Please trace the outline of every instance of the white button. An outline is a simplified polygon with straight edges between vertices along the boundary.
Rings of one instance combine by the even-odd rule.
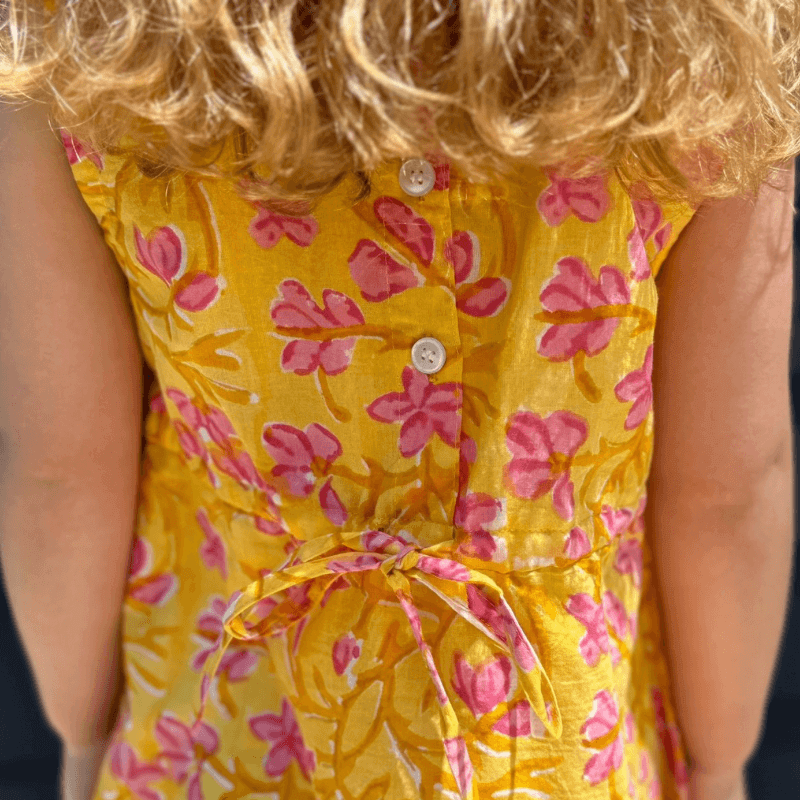
[[[399,182],[402,189],[408,194],[414,196],[423,196],[430,192],[434,186],[436,178],[435,170],[428,160],[416,158],[406,161],[401,167],[399,173]]]
[[[438,372],[443,366],[445,362],[445,349],[441,342],[435,338],[431,337],[423,337],[415,342],[412,348],[412,361],[417,370],[426,374],[432,374]]]

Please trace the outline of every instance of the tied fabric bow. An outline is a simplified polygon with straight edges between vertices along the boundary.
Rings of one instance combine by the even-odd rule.
[[[422,633],[420,616],[412,600],[410,579],[425,586],[508,655],[516,666],[520,684],[532,710],[553,737],[560,738],[562,731],[561,713],[549,678],[499,586],[491,577],[451,559],[432,554],[435,548],[421,551],[402,538],[378,530],[348,535],[339,533],[306,542],[295,554],[290,565],[263,576],[232,596],[224,618],[224,642],[211,670],[209,657],[203,669],[200,712],[193,726],[196,730],[202,721],[209,691],[226,649],[234,639],[249,641],[280,634],[309,614],[319,603],[332,583],[347,573],[381,570],[407,617],[435,688],[443,726],[443,742],[447,759],[463,800],[473,800],[473,769],[454,709],[445,689],[431,650]],[[272,596],[306,583],[308,590],[301,603],[288,594],[275,600]],[[267,610],[266,617],[250,621],[245,619],[248,611],[264,601],[269,601],[255,612]],[[449,595],[443,588],[454,583],[465,589],[467,600]],[[356,549],[346,541],[355,539],[363,549]]]

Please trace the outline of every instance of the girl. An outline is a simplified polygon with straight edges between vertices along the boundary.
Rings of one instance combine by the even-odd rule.
[[[63,740],[65,800],[305,798],[534,798],[744,800],[744,766],[757,743],[785,612],[791,559],[793,454],[787,367],[791,314],[793,158],[800,152],[800,2],[796,0],[564,0],[406,0],[219,0],[20,2],[3,3],[2,219],[0,547],[10,599],[49,722]]]

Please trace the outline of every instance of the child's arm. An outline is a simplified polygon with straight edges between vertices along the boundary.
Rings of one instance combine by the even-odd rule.
[[[0,560],[14,618],[35,678],[46,717],[67,748],[77,748],[103,737],[114,721],[119,688],[119,625],[133,531],[140,457],[142,362],[123,278],[95,220],[76,188],[63,148],[40,106],[22,109],[0,106]]]
[[[789,356],[793,290],[792,243],[794,164],[785,170],[786,188],[782,193],[764,186],[754,207],[740,198],[707,202],[685,229],[658,276],[659,300],[653,367],[655,443],[645,520],[653,545],[657,583],[664,607],[669,660],[679,722],[691,760],[711,773],[739,773],[757,745],[787,608],[794,528],[794,456],[789,384]]]

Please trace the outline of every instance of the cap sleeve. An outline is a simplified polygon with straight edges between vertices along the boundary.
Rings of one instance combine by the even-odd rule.
[[[697,207],[684,203],[673,203],[660,206],[661,218],[658,228],[646,244],[651,269],[654,279],[658,276],[660,269],[683,230],[695,214]]]

